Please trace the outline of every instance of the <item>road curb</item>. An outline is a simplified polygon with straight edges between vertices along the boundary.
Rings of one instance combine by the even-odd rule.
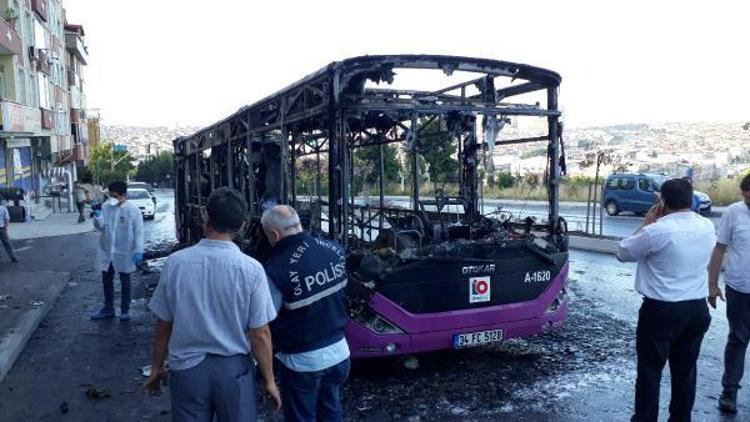
[[[22,315],[13,332],[5,338],[3,338],[0,347],[0,384],[10,371],[20,354],[39,325],[45,318],[54,305],[72,276],[69,272],[40,271],[35,273],[46,273],[59,275],[59,279],[55,285],[51,287],[50,295],[45,298],[44,305],[29,310]]]
[[[616,255],[618,249],[619,241],[611,239],[596,238],[580,236],[569,236],[569,248],[573,249],[607,254]]]

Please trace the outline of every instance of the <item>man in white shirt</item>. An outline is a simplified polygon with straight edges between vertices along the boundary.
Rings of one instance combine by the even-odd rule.
[[[713,224],[708,220],[689,210],[694,197],[690,182],[680,179],[672,179],[663,184],[661,190],[661,202],[652,208],[645,218],[643,226],[633,235],[621,241],[617,257],[622,262],[638,262],[635,283],[636,289],[644,298],[639,314],[636,338],[637,368],[634,421],[656,421],[658,417],[661,375],[667,360],[670,366],[672,394],[670,405],[670,421],[689,421],[695,399],[697,370],[696,365],[703,337],[709,326],[711,319],[705,299],[708,295],[707,269],[712,249],[716,241]]]
[[[730,413],[737,413],[736,398],[744,370],[745,353],[750,339],[750,173],[741,180],[740,189],[743,200],[729,206],[723,215],[718,229],[717,242],[712,255],[709,270],[709,304],[716,309],[716,297],[724,299],[718,284],[720,272],[725,254],[727,257],[725,276],[727,308],[726,312],[730,330],[725,351],[725,371],[722,380],[723,392],[719,401],[720,410]]]
[[[17,263],[18,260],[13,247],[10,241],[8,232],[10,220],[10,215],[7,209],[4,205],[0,204],[0,241],[3,245],[6,252],[11,260],[12,263]]]

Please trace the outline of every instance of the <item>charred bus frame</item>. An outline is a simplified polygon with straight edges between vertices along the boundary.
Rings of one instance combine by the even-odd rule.
[[[502,338],[539,333],[563,322],[566,313],[567,239],[565,221],[559,217],[559,183],[564,164],[558,95],[560,76],[549,70],[504,61],[450,56],[397,55],[356,57],[331,64],[276,93],[192,135],[175,140],[176,220],[179,241],[192,244],[201,238],[201,210],[210,191],[226,185],[242,192],[248,203],[246,231],[236,240],[244,251],[262,260],[269,250],[258,224],[265,205],[285,202],[298,208],[307,229],[343,243],[349,254],[351,321],[347,330],[354,356],[376,356],[462,346],[467,334],[500,330]],[[508,213],[486,213],[481,192],[484,166],[491,173],[494,147],[546,141],[547,169],[544,176],[548,193],[549,211],[546,222],[515,218]],[[419,154],[426,127],[431,124],[457,146],[457,195],[439,189],[427,200],[421,193]],[[384,149],[395,142],[404,145],[403,156],[410,161],[410,196],[408,206],[392,206],[385,197]],[[432,71],[445,76],[474,74],[454,84],[431,90],[383,88],[372,84],[391,84],[402,69]],[[355,191],[355,151],[359,148],[379,148],[374,168],[378,174],[377,203],[366,200]],[[534,136],[496,140],[506,122],[523,117],[546,118],[545,133]],[[297,181],[300,161],[312,161],[317,169],[313,188],[301,193]],[[487,299],[474,302],[455,297],[471,297],[473,286],[486,276]],[[542,92],[547,105],[508,102],[513,97]],[[438,281],[419,284],[432,290],[418,293],[412,283],[421,278]],[[492,277],[498,287],[488,292]],[[322,186],[326,166],[328,183]],[[432,330],[424,324],[431,320]]]

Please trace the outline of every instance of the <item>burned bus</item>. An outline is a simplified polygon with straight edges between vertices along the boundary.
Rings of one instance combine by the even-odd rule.
[[[175,139],[176,223],[179,242],[194,245],[202,236],[202,210],[211,191],[224,185],[240,191],[247,200],[246,228],[235,240],[242,250],[262,262],[269,257],[269,247],[259,223],[263,210],[275,204],[289,204],[299,211],[304,228],[314,235],[339,241],[347,251],[349,321],[345,331],[354,357],[375,357],[481,345],[546,332],[562,324],[567,312],[568,243],[566,222],[559,215],[559,183],[565,168],[558,95],[561,78],[557,73],[533,66],[489,59],[428,55],[359,56],[334,63],[192,135]],[[546,167],[541,178],[548,194],[548,214],[539,219],[490,207],[484,202],[495,172],[494,157],[503,150],[539,142]],[[529,130],[521,130],[521,121],[530,121]]]

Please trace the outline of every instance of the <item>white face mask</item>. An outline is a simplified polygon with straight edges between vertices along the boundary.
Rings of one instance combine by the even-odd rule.
[[[111,206],[116,206],[119,204],[119,200],[115,198],[112,197],[108,199],[106,203]]]

